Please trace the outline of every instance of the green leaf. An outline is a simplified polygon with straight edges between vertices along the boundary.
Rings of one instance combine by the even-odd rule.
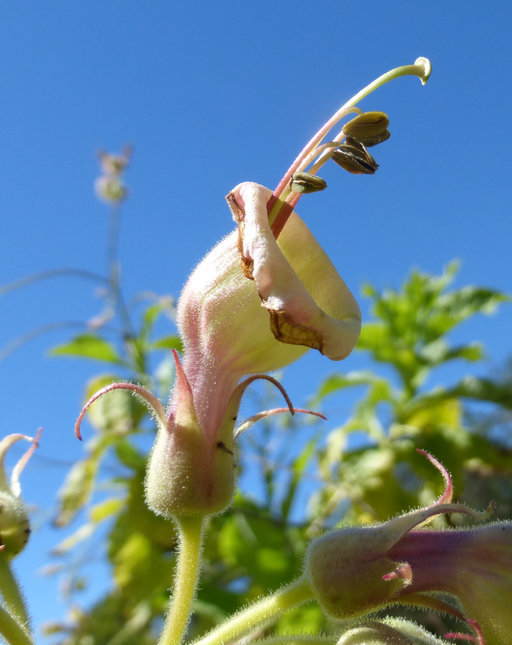
[[[69,536],[52,548],[51,553],[55,556],[61,556],[67,553],[77,545],[90,537],[96,528],[95,524],[88,522],[81,526]]]
[[[90,518],[93,523],[98,523],[119,512],[124,506],[126,502],[124,499],[117,497],[107,499],[95,505],[90,509],[89,514]]]
[[[369,371],[356,371],[345,374],[334,374],[324,379],[320,386],[316,395],[312,400],[312,405],[316,405],[327,396],[344,388],[365,385],[375,385],[378,383],[387,384],[385,380]]]
[[[180,335],[169,335],[160,338],[151,343],[151,349],[174,349],[180,352],[183,350],[183,344]]]
[[[148,338],[152,330],[157,319],[162,313],[166,313],[174,320],[176,312],[174,299],[170,296],[160,296],[155,304],[148,306],[144,311],[142,319],[143,323],[141,332],[141,336],[144,340]]]
[[[468,377],[455,386],[447,391],[456,396],[494,403],[508,409],[512,409],[512,389],[510,383],[500,383],[488,379],[472,377]]]
[[[420,359],[433,367],[452,360],[461,359],[473,362],[483,359],[483,348],[479,343],[474,343],[453,347],[449,347],[445,340],[440,338],[422,347],[419,353]]]
[[[108,393],[96,400],[88,409],[87,418],[90,424],[102,432],[111,434],[124,435],[131,432],[136,428],[147,413],[146,407],[130,391],[119,389]],[[85,394],[85,402],[95,394],[100,389],[115,382],[122,380],[115,375],[102,374],[88,382]]]
[[[124,438],[115,443],[115,451],[117,456],[122,463],[129,468],[135,471],[140,471],[143,467],[147,457],[139,451],[131,442]]]
[[[50,351],[50,355],[55,356],[72,356],[89,358],[95,360],[109,362],[121,365],[125,365],[125,361],[120,357],[112,344],[106,340],[98,336],[91,334],[84,334],[75,337],[71,342],[55,347]]]
[[[106,434],[89,442],[90,453],[86,458],[75,463],[68,472],[65,480],[58,494],[59,502],[58,513],[54,523],[58,526],[64,526],[68,524],[91,498],[99,465],[106,451],[114,439]]]
[[[292,474],[286,493],[281,504],[281,515],[285,521],[287,519],[295,498],[297,489],[302,480],[302,476],[312,456],[314,455],[317,442],[317,437],[313,437],[302,449],[300,453],[291,466]]]

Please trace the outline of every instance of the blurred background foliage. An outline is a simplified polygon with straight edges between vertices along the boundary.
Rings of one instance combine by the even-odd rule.
[[[432,502],[442,491],[442,483],[428,462],[414,451],[417,446],[428,450],[444,463],[454,478],[457,499],[482,509],[494,498],[498,518],[512,516],[512,370],[509,366],[486,378],[473,376],[483,364],[484,348],[476,343],[453,345],[449,334],[458,325],[476,315],[490,313],[510,298],[496,291],[473,286],[451,288],[458,268],[453,262],[439,277],[413,271],[399,290],[379,291],[368,285],[363,294],[372,300],[373,319],[365,324],[356,350],[370,355],[372,370],[344,373],[338,370],[320,383],[309,406],[317,410],[348,388],[354,388],[356,399],[352,414],[341,426],[325,431],[316,425],[299,452],[290,450],[290,427],[281,435],[274,421],[264,423],[258,432],[243,439],[241,469],[251,454],[264,482],[264,494],[256,501],[248,490],[240,490],[230,510],[211,519],[205,546],[203,574],[189,636],[200,635],[241,606],[297,576],[308,540],[335,524],[379,522],[402,511]],[[171,523],[152,514],[144,504],[144,469],[155,428],[144,406],[126,391],[116,391],[94,403],[87,418],[95,434],[85,442],[83,459],[72,466],[60,490],[56,523],[60,526],[79,525],[51,554],[58,565],[52,569],[65,578],[70,611],[64,621],[49,623],[45,628],[62,645],[125,645],[153,643],[161,624],[172,579],[177,540]],[[154,364],[151,354],[163,348],[181,348],[177,334],[155,335],[156,322],[163,313],[173,320],[173,300],[168,298],[157,299],[143,309],[137,325],[116,342],[102,335],[101,328],[54,348],[52,354],[87,358],[110,366],[85,386],[84,401],[103,385],[118,380],[131,380],[145,385],[165,399],[172,384],[172,366],[168,356],[149,373],[144,366]],[[87,559],[74,557],[94,535],[99,533],[106,546],[104,551],[113,575],[112,587],[91,607],[80,607],[79,592],[87,582]],[[316,606],[308,605],[279,619],[276,633],[313,632],[327,628],[326,620]],[[452,360],[467,363],[467,375],[449,386],[442,385],[436,374]],[[447,626],[436,616],[421,615],[422,622],[442,635]],[[311,419],[282,420],[281,426],[311,424]],[[441,517],[437,525],[463,520]],[[300,497],[301,513],[291,512]],[[101,468],[108,452],[109,469]]]
[[[362,294],[372,302],[372,319],[364,324],[357,351],[367,354],[368,370],[344,373],[342,367],[320,382],[308,407],[320,411],[348,390],[353,391],[354,408],[342,425],[332,428],[309,417],[264,420],[258,430],[242,435],[239,468],[242,481],[260,480],[262,491],[256,498],[250,486],[241,487],[229,511],[209,520],[201,582],[189,635],[197,637],[245,604],[293,579],[300,572],[308,540],[338,524],[379,522],[411,508],[429,504],[442,492],[442,479],[414,448],[423,448],[437,457],[453,475],[457,500],[484,509],[493,498],[498,518],[512,517],[512,362],[488,376],[475,376],[484,370],[484,348],[477,343],[453,344],[451,336],[457,326],[477,315],[491,313],[511,298],[494,290],[473,286],[453,288],[458,266],[452,262],[439,277],[412,270],[400,289],[380,291],[368,284]],[[52,552],[46,575],[60,575],[69,615],[44,625],[47,636],[60,645],[143,645],[153,643],[160,630],[173,577],[177,540],[173,523],[151,513],[144,504],[145,463],[156,431],[146,408],[126,390],[117,390],[95,402],[86,417],[94,433],[85,440],[84,457],[70,468],[60,490],[54,522],[67,534]],[[101,387],[115,381],[132,381],[144,386],[166,401],[173,383],[173,367],[169,349],[182,349],[175,327],[175,303],[172,297],[145,293],[128,304],[124,300],[117,254],[120,206],[113,203],[107,253],[108,275],[104,277],[104,310],[85,324],[83,332],[51,350],[54,356],[94,361],[102,368],[84,387],[84,402]],[[290,612],[256,635],[317,632],[330,628],[325,617],[314,604]],[[90,606],[82,606],[79,593],[90,584],[87,567],[92,551],[105,559],[112,573],[112,585]],[[422,613],[418,619],[439,635],[447,631],[447,625],[437,616]],[[466,366],[449,386],[443,385],[446,368],[455,360]],[[258,408],[267,408],[271,393],[264,390]],[[462,519],[444,516],[436,520],[439,526]],[[259,472],[243,478],[248,463]],[[51,277],[45,272],[28,281]]]

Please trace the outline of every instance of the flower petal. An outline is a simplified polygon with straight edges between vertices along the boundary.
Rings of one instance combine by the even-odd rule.
[[[284,343],[307,346],[318,350],[333,360],[340,360],[346,357],[354,346],[360,333],[361,315],[356,300],[306,225],[295,212],[291,214],[278,240],[276,240],[268,222],[267,203],[272,195],[271,191],[257,184],[246,182],[236,187],[231,194],[231,204],[236,204],[235,216],[239,220],[242,259],[246,274],[253,278],[263,306],[269,311],[271,329],[276,339]]]

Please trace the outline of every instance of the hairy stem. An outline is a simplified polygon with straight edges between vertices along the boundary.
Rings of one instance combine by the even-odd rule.
[[[190,618],[192,603],[196,592],[200,563],[204,517],[191,517],[177,519],[180,532],[180,543],[175,583],[163,631],[157,645],[177,645],[181,643]]]
[[[0,552],[0,591],[6,605],[21,624],[29,626],[29,619],[24,600],[16,580],[11,569],[8,557],[4,552]]]
[[[313,594],[309,582],[302,577],[289,585],[277,591],[270,596],[266,597],[238,613],[204,637],[197,641],[195,645],[219,645],[230,642],[251,629],[272,618],[276,618],[285,611],[313,599]]]
[[[6,642],[10,645],[34,645],[34,642],[21,625],[0,605],[0,634],[4,637]]]

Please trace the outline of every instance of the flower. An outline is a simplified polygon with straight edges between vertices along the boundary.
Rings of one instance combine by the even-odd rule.
[[[296,360],[311,346],[334,360],[340,360],[350,353],[359,335],[361,319],[357,302],[327,256],[304,223],[294,211],[290,213],[277,241],[272,230],[267,211],[272,192],[260,185],[247,182],[236,187],[228,196],[228,201],[240,228],[220,242],[201,262],[192,273],[178,302],[178,324],[184,343],[184,369],[191,387],[199,421],[207,434],[213,436],[216,432],[234,388],[243,375],[276,370]]]
[[[102,172],[103,174],[97,178],[94,185],[97,196],[103,201],[113,204],[119,204],[126,198],[128,191],[123,180],[123,175],[130,162],[133,150],[131,146],[125,146],[120,154],[112,154],[102,151],[98,154]]]
[[[21,497],[20,474],[39,444],[39,439],[42,431],[41,427],[34,438],[21,434],[11,434],[3,438],[0,442],[0,550],[5,552],[7,558],[11,559],[20,553],[24,548],[30,535],[30,525],[27,511]],[[27,440],[33,444],[15,465],[9,482],[6,475],[4,462],[6,454],[10,447],[19,440]]]
[[[414,65],[401,67],[380,77],[340,109],[310,141],[273,191],[251,182],[240,183],[226,197],[238,228],[218,244],[196,267],[184,288],[177,305],[178,327],[184,343],[183,366],[175,352],[177,377],[168,412],[150,392],[134,384],[115,384],[102,389],[87,402],[77,422],[76,431],[80,437],[80,422],[89,405],[100,396],[116,388],[128,389],[144,399],[158,420],[158,436],[148,466],[146,485],[147,502],[154,511],[166,515],[208,514],[222,510],[230,503],[234,488],[234,437],[261,417],[286,411],[295,412],[285,392],[273,378],[260,374],[281,368],[296,360],[309,348],[315,348],[334,361],[344,359],[355,345],[360,332],[361,316],[357,302],[330,260],[294,209],[301,195],[326,186],[315,174],[347,137],[343,130],[330,142],[318,145],[341,118],[354,111],[361,117],[362,111],[354,105],[374,89],[397,76],[412,74],[426,81],[431,70],[427,59],[418,59]],[[248,385],[256,378],[264,378],[279,386],[289,406],[259,413],[236,429],[235,424],[241,398]],[[387,115],[372,113],[353,124],[351,130],[373,145],[387,139]],[[352,155],[358,163],[377,166],[361,141],[354,140]],[[112,163],[110,156],[102,159],[106,177],[118,178],[127,163]]]
[[[450,477],[442,465],[424,451],[420,451],[442,472],[446,485],[446,490],[438,501],[431,506],[404,514],[387,522],[373,526],[343,528],[326,534],[311,544],[307,559],[306,570],[318,601],[327,613],[337,618],[346,618],[367,613],[395,603],[414,604],[444,611],[463,619],[474,629],[475,636],[450,634],[451,636],[489,645],[502,645],[512,632],[512,522],[498,522],[476,528],[436,531],[414,528],[440,514],[456,512],[468,515],[478,520],[488,517],[490,508],[483,515],[463,505],[451,502],[452,490]],[[463,613],[435,597],[428,592],[445,592],[456,596],[463,606]]]

